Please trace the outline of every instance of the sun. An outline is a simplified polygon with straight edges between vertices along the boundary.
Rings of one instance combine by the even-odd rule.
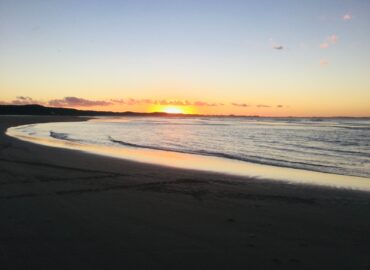
[[[155,104],[157,105],[153,105],[149,108],[149,112],[163,112],[169,114],[194,114],[196,113],[195,109],[191,106],[181,106],[169,105],[165,105]]]
[[[171,114],[183,114],[185,113],[183,109],[178,107],[166,107],[162,109],[163,112]]]

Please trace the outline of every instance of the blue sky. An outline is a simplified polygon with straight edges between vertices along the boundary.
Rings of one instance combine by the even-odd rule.
[[[337,96],[341,103],[331,109],[338,113],[355,106],[361,110],[350,109],[355,113],[367,113],[363,99],[370,99],[369,89],[370,57],[370,1],[363,0],[307,1],[160,1],[43,1],[8,1],[0,0],[0,71],[4,76],[0,82],[1,91],[0,99],[9,101],[17,96],[29,96],[38,100],[76,96],[93,99],[128,98],[188,99],[221,102],[241,101],[254,104],[261,103],[288,104],[290,108],[306,106],[302,103],[304,98],[310,103],[324,95],[322,107],[313,106],[305,108],[325,113],[332,97]]]

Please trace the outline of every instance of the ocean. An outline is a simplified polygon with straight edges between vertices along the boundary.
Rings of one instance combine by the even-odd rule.
[[[211,160],[236,161],[239,167],[253,164],[279,168],[287,168],[304,171],[318,172],[327,174],[358,177],[370,181],[370,134],[370,119],[334,118],[290,118],[204,117],[174,117],[118,117],[114,118],[102,117],[83,122],[73,122],[34,124],[12,128],[12,135],[29,139],[49,140],[55,143],[62,142],[69,142],[69,147],[88,146],[101,147],[122,152],[124,158],[131,159],[125,152],[130,153],[134,151],[150,152],[152,156],[163,152],[172,153],[178,153],[200,157],[204,160]],[[171,158],[167,158],[163,165],[182,167],[172,163]],[[252,176],[269,177],[263,174],[250,172]],[[233,164],[225,162],[222,172],[227,171],[228,164]],[[198,170],[200,165],[193,168]]]

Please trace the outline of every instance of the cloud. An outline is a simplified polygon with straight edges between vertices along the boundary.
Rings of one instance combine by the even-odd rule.
[[[248,107],[251,106],[245,103],[238,103],[232,102],[234,103],[230,103],[234,106],[241,107]]]
[[[111,99],[110,101],[113,103],[123,105],[132,105],[149,104],[153,104],[153,101],[150,99],[140,99],[128,98],[126,99]]]
[[[13,100],[9,102],[4,101],[0,101],[0,104],[5,105],[23,105],[38,104],[43,105],[44,103],[44,102],[37,100],[32,99],[31,97],[25,96],[17,96],[16,99]]]
[[[171,106],[222,106],[225,104],[221,103],[211,103],[203,101],[197,101],[193,102],[188,100],[168,100],[164,99],[160,100],[144,99],[136,99],[131,98],[127,99],[111,99],[111,102],[118,104],[127,105],[131,105],[150,104],[154,105]]]
[[[211,107],[220,106],[224,106],[224,104],[222,103],[210,103],[202,101],[195,101],[197,102],[193,102],[193,106],[207,106]]]
[[[224,103],[210,103],[205,101],[197,100],[199,101],[179,100],[170,100],[164,99],[160,100],[144,99],[136,99],[132,98],[122,99],[98,100],[92,100],[76,97],[65,97],[61,99],[52,99],[46,102],[39,101],[35,100],[30,97],[22,96],[18,96],[16,99],[10,102],[0,101],[0,104],[7,105],[16,105],[37,104],[50,106],[55,107],[88,107],[99,106],[122,105],[132,106],[135,105],[151,105],[174,106],[188,106],[209,107],[224,106]]]
[[[332,44],[333,44],[337,43],[338,39],[338,36],[334,34],[330,36],[326,39]]]
[[[221,103],[211,103],[203,101],[197,101],[193,102],[186,100],[162,100],[158,101],[157,100],[153,101],[153,104],[165,105],[182,106],[206,106],[211,107],[218,106],[222,106],[225,104]]]
[[[251,107],[253,106],[245,103],[237,103],[233,102],[232,104],[231,102],[231,105],[239,107]],[[274,106],[262,104],[259,104],[254,107],[261,108],[270,108]],[[280,105],[276,105],[276,108],[281,108],[288,107],[290,106],[284,105],[278,104]]]
[[[16,99],[11,102],[14,105],[22,105],[33,104],[38,103],[38,102],[34,100],[30,97],[26,96],[17,96]]]
[[[101,100],[91,100],[75,97],[66,97],[62,99],[55,99],[48,101],[48,105],[55,107],[83,107],[102,106],[107,106],[112,105],[112,102]]]
[[[323,67],[328,65],[330,63],[325,59],[321,59],[320,62],[320,66],[322,66]]]
[[[334,34],[329,36],[328,36],[323,43],[320,44],[320,48],[325,49],[329,48],[330,46],[335,44],[337,43],[339,38],[338,37],[338,36]]]
[[[284,48],[284,46],[280,45],[273,45],[273,47],[272,48],[276,50],[283,50]]]
[[[165,106],[169,105],[174,106],[189,106],[193,105],[192,103],[186,100],[165,100],[165,99],[163,100],[155,101],[154,104],[164,105]]]
[[[326,42],[325,42],[321,44],[320,43],[320,48],[324,49],[329,48],[330,45]]]
[[[197,106],[217,106],[217,104],[212,104],[202,101],[198,101],[194,102],[194,105]]]
[[[281,44],[278,43],[280,42],[276,42],[273,38],[269,38],[269,43],[272,49],[277,50],[282,50],[286,48]]]
[[[16,99],[23,101],[32,101],[33,99],[31,97],[23,96],[17,96]]]
[[[348,14],[346,14],[342,16],[342,20],[347,21],[351,20],[352,19],[352,15]]]

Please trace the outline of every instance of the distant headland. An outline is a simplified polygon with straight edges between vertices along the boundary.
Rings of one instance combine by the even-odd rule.
[[[192,114],[175,113],[157,112],[136,112],[128,111],[122,112],[104,111],[84,110],[80,110],[71,108],[49,107],[44,106],[36,104],[31,104],[29,105],[0,105],[0,115],[27,115],[64,116],[158,116],[175,117],[173,116],[190,117],[210,116],[217,117],[260,117],[256,115],[250,116],[224,115],[214,115]]]
[[[47,116],[116,116],[133,116],[166,117],[231,117],[254,118],[299,118],[310,119],[315,121],[319,121],[322,119],[338,118],[355,119],[370,119],[370,117],[358,117],[338,116],[328,117],[316,116],[306,117],[288,116],[282,117],[270,116],[248,115],[237,115],[233,114],[225,115],[217,115],[195,114],[176,113],[158,112],[138,112],[128,111],[120,112],[106,111],[84,110],[75,109],[71,108],[51,107],[44,106],[36,104],[28,104],[26,105],[0,105],[0,115],[24,115]]]
[[[156,112],[146,113],[126,111],[124,112],[100,111],[88,110],[81,110],[69,108],[48,107],[36,104],[32,104],[30,105],[0,105],[0,115],[46,115],[50,116],[54,115],[63,116],[165,116],[178,115],[185,116],[185,114],[171,114],[163,112]]]

